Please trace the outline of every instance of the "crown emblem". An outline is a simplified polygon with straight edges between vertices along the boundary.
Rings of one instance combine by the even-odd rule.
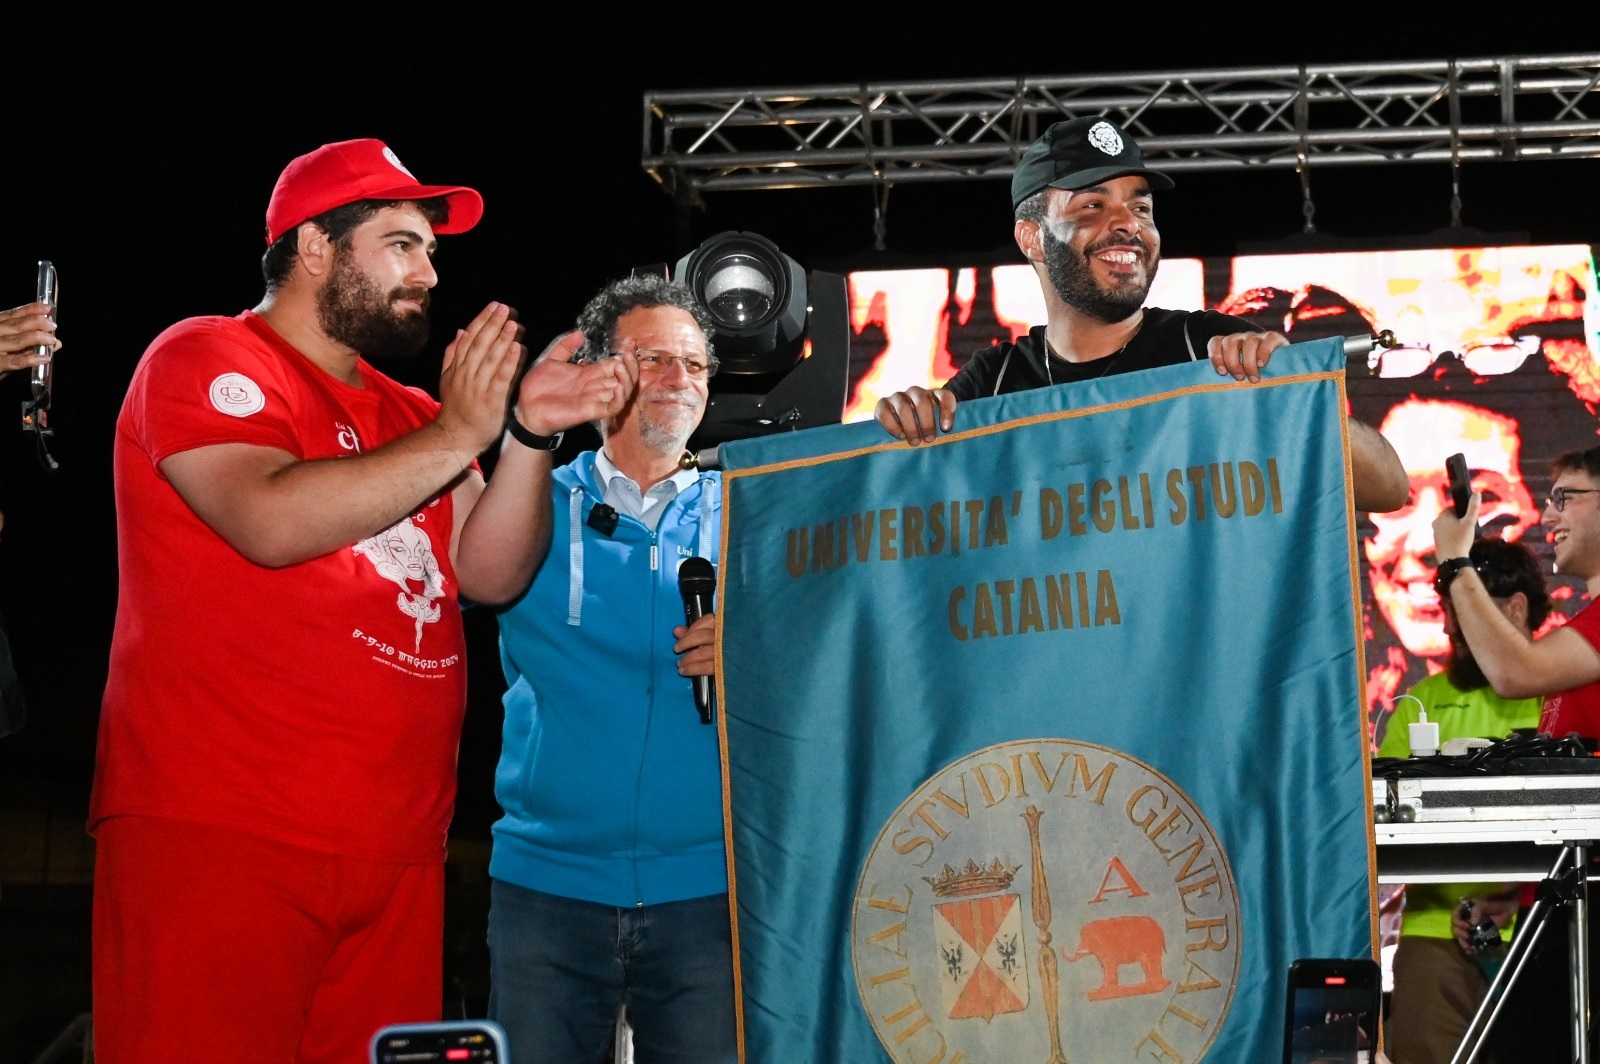
[[[958,871],[946,863],[938,877],[922,877],[932,888],[935,894],[941,897],[956,897],[988,893],[1009,888],[1020,865],[1006,869],[997,857],[986,869],[969,858],[964,869]]]

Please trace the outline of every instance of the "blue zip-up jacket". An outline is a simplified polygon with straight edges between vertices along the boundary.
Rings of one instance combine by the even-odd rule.
[[[683,559],[697,554],[716,563],[720,537],[721,483],[712,473],[667,503],[656,531],[623,514],[609,537],[587,525],[591,510],[604,500],[590,451],[553,474],[552,537],[548,553],[528,590],[500,614],[502,662],[507,681],[502,754],[496,774],[496,796],[505,814],[495,825],[490,872],[498,880],[551,894],[626,908],[702,897],[727,891],[717,728],[700,723],[689,679],[678,674],[672,627],[685,623],[676,570]]]

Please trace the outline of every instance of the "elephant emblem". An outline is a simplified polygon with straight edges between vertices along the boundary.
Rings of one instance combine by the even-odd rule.
[[[1162,974],[1162,961],[1166,949],[1164,933],[1155,919],[1143,916],[1123,916],[1092,921],[1083,925],[1076,950],[1069,953],[1063,948],[1062,953],[1065,961],[1074,962],[1093,955],[1101,967],[1101,985],[1087,992],[1085,997],[1092,1002],[1157,993],[1172,985]],[[1138,966],[1140,981],[1136,984],[1123,984],[1120,980],[1120,969],[1132,965]]]

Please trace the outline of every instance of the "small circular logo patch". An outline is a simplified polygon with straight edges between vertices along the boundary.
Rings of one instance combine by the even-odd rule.
[[[937,1060],[1063,1060],[1066,1045],[1073,1061],[1202,1060],[1230,1009],[1240,958],[1239,905],[1228,859],[1202,813],[1175,784],[1149,765],[1108,747],[1061,739],[1011,741],[973,753],[947,766],[906,799],[882,830],[864,865],[853,907],[852,956],[860,999],[887,1054],[899,1064]]]
[[[384,146],[382,150],[383,157],[394,167],[403,173],[414,181],[416,180],[414,176],[400,161],[391,148]]]
[[[211,382],[209,389],[210,400],[215,409],[224,414],[242,418],[252,415],[262,410],[265,404],[264,394],[258,385],[248,377],[242,374],[230,372],[220,375]]]
[[[1095,124],[1088,132],[1087,138],[1091,144],[1106,154],[1114,156],[1120,154],[1123,150],[1123,140],[1114,127],[1106,122],[1102,121]]]

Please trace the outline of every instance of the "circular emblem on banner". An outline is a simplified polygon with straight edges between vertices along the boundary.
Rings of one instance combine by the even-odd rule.
[[[209,395],[212,405],[221,413],[240,418],[255,414],[264,408],[265,401],[263,392],[253,380],[243,374],[229,372],[216,377],[210,384]]]
[[[1109,747],[1062,739],[1011,741],[970,754],[944,768],[906,799],[882,829],[863,867],[853,906],[852,958],[860,999],[887,1054],[901,1064],[943,1060],[1199,1061],[1206,1055],[1230,1008],[1239,968],[1239,906],[1230,864],[1202,812],[1171,780],[1149,765]]]
[[[385,145],[382,149],[382,155],[391,165],[413,180],[416,180],[414,176],[401,162],[391,148]]]
[[[1114,156],[1120,154],[1123,150],[1124,145],[1121,137],[1115,128],[1107,122],[1101,121],[1092,126],[1087,135],[1089,142],[1105,154]]]

